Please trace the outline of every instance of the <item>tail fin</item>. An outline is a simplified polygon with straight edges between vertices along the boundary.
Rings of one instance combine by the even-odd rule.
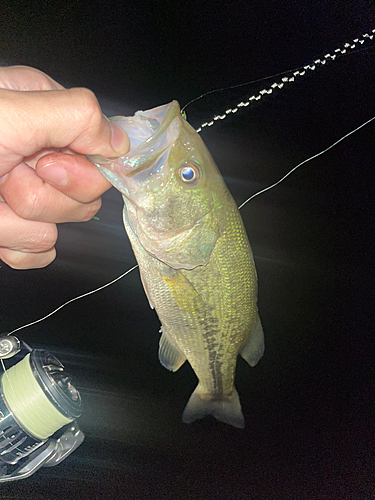
[[[234,387],[231,396],[223,396],[219,399],[217,396],[207,400],[202,398],[199,394],[199,384],[192,394],[185,408],[182,419],[184,423],[190,423],[207,415],[211,415],[220,421],[239,428],[244,428],[245,424],[238,393]]]

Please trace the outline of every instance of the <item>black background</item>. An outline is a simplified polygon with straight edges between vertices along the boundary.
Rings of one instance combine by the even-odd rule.
[[[373,251],[374,126],[373,122],[325,154],[301,167],[279,186],[253,200],[241,210],[255,256],[259,278],[259,307],[266,338],[266,354],[253,370],[239,358],[236,382],[246,421],[246,430],[237,430],[208,418],[188,426],[181,423],[181,413],[197,381],[187,363],[175,375],[162,368],[157,358],[159,319],[150,309],[136,271],[110,287],[67,306],[47,320],[19,333],[33,347],[45,347],[57,355],[75,376],[85,405],[80,424],[87,437],[83,445],[61,465],[40,471],[30,479],[0,486],[0,499],[249,499],[375,499],[374,420],[375,409]],[[66,86],[85,86],[95,91],[106,115],[129,114],[177,99],[182,105],[208,90],[250,81],[304,65],[375,28],[375,9],[368,0],[215,1],[158,1],[140,2],[2,2],[0,10],[0,57],[2,64],[25,64],[39,68]],[[320,151],[375,115],[374,82],[374,47],[340,58],[296,83],[218,123],[201,133],[238,204],[255,192],[275,182],[295,165]],[[121,222],[122,199],[114,189],[105,194],[98,221],[60,225],[56,261],[43,270],[15,271],[2,264],[1,271],[0,331],[8,331],[41,317],[73,297],[99,287],[129,269],[135,261]],[[196,127],[262,88],[262,83],[209,96],[187,107],[188,120]]]

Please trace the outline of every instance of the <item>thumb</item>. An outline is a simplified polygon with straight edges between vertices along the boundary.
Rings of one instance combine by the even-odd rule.
[[[113,157],[118,157],[123,155],[129,151],[130,146],[130,142],[128,134],[119,126],[111,122],[103,115],[109,126],[111,130],[111,139],[110,143],[113,150]]]

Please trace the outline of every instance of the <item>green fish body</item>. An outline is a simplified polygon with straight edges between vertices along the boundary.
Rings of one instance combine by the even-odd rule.
[[[245,426],[234,378],[238,353],[253,367],[264,353],[263,332],[257,310],[257,276],[251,249],[239,211],[214,161],[200,137],[181,115],[178,103],[174,102],[145,112],[139,111],[132,117],[116,117],[111,119],[126,130],[131,140],[131,148],[127,156],[114,160],[92,158],[104,176],[122,193],[124,201],[124,224],[138,263],[142,282],[151,307],[155,309],[162,324],[159,351],[160,362],[169,370],[176,371],[187,359],[198,378],[199,382],[184,411],[183,421],[187,423],[210,414],[220,421],[239,427]]]

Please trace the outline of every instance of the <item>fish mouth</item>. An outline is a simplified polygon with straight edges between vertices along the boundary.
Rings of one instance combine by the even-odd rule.
[[[126,185],[125,178],[130,178],[144,170],[149,169],[157,160],[173,143],[177,138],[179,133],[180,117],[180,107],[177,101],[172,102],[147,111],[137,111],[134,116],[128,117],[115,116],[109,120],[124,129],[128,134],[130,141],[130,149],[127,154],[119,158],[105,158],[99,155],[90,155],[86,157],[98,167],[101,173],[118,189],[124,194],[126,194]]]
[[[127,154],[119,158],[106,158],[96,155],[89,156],[88,159],[95,164],[102,174],[114,187],[118,189],[133,207],[131,210],[128,204],[130,220],[138,221],[137,230],[144,240],[162,247],[166,247],[171,238],[180,237],[191,229],[191,225],[187,225],[178,229],[162,230],[155,227],[150,223],[144,210],[137,200],[139,192],[143,191],[142,186],[150,172],[154,172],[168,160],[169,152],[179,135],[181,119],[180,107],[177,101],[172,102],[146,111],[137,111],[133,116],[129,117],[115,116],[109,120],[126,131],[130,140],[130,148]]]

